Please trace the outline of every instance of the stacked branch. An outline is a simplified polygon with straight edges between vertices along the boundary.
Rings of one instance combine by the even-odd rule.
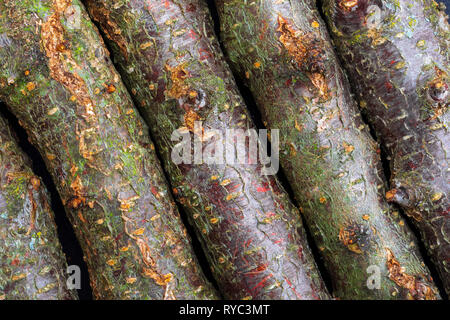
[[[107,1],[86,1],[91,18],[97,21],[111,46],[118,69],[148,123],[177,199],[188,214],[205,251],[213,273],[223,295],[231,299],[327,299],[328,295],[307,244],[298,211],[273,175],[262,175],[263,167],[254,158],[228,163],[220,148],[222,142],[216,143],[227,129],[241,129],[236,134],[237,139],[245,139],[245,130],[255,128],[230,72],[224,61],[211,26],[210,15],[204,2],[197,0],[131,1],[118,4]],[[191,146],[190,140],[200,145],[200,152],[208,150],[214,161],[190,161],[190,151],[183,163],[176,164],[171,157],[173,150],[178,150],[179,141],[170,139],[177,128],[179,135],[187,139],[185,146]],[[245,143],[231,146],[244,155],[247,148]],[[218,130],[213,135],[212,129]]]
[[[45,159],[46,165],[57,187],[84,253],[89,272],[94,297],[101,299],[199,299],[218,298],[205,278],[194,255],[190,241],[171,196],[145,125],[136,111],[128,94],[112,64],[99,34],[79,1],[63,0],[19,1],[7,0],[0,2],[0,99],[4,100],[26,130],[31,141]]]
[[[448,18],[434,0],[394,0],[360,1],[325,0],[324,11],[339,53],[353,85],[362,110],[366,115],[388,156],[391,170],[390,189],[386,194],[387,200],[400,205],[416,225],[447,291],[450,295],[450,256],[449,177],[448,156],[449,148],[448,123],[450,115],[448,111],[449,95],[449,41],[450,33]]]
[[[69,290],[66,284],[67,274],[67,263],[57,236],[57,229],[52,211],[50,207],[50,199],[46,189],[39,178],[33,174],[30,165],[30,161],[20,148],[6,120],[0,116],[0,258],[0,300],[68,300],[77,299],[76,293]]]
[[[288,179],[332,279],[335,296],[345,299],[437,299],[439,295],[417,249],[415,238],[399,215],[384,199],[385,185],[377,146],[370,136],[367,127],[362,121],[351,95],[347,81],[334,54],[326,29],[312,1],[285,1],[259,0],[248,3],[238,0],[217,0],[223,41],[234,71],[251,90],[264,122],[270,129],[279,129],[281,137],[280,163]]]

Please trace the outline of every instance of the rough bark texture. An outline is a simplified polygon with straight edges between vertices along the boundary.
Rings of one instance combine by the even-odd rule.
[[[210,16],[205,3],[199,0],[127,1],[116,3],[88,0],[87,5],[91,15],[100,25],[111,44],[119,70],[139,105],[148,122],[170,178],[177,200],[182,204],[197,232],[209,260],[213,273],[224,296],[231,299],[321,299],[329,298],[307,244],[298,211],[291,203],[276,178],[260,176],[261,165],[253,164],[182,164],[177,166],[171,159],[171,150],[178,141],[172,143],[171,136],[174,130],[183,127],[198,139],[202,138],[204,149],[212,147],[214,139],[209,139],[193,127],[194,120],[202,120],[204,130],[214,128],[224,133],[226,129],[246,129],[254,127],[229,70],[224,61],[211,27]]]
[[[217,0],[218,4],[223,40],[233,68],[250,88],[267,126],[272,129],[280,129],[280,161],[332,278],[335,296],[346,299],[434,299],[440,297],[418,252],[414,238],[398,214],[386,202],[383,197],[384,184],[376,143],[370,138],[367,128],[362,122],[356,106],[350,95],[348,85],[335,57],[325,28],[312,1],[261,1]],[[380,272],[380,289],[368,289],[369,276],[378,268]]]
[[[68,290],[66,283],[67,273],[67,263],[57,236],[56,227],[47,192],[40,179],[33,174],[28,158],[20,149],[14,137],[6,120],[0,117],[0,300],[51,300],[76,299],[76,292]]]
[[[361,107],[367,116],[389,157],[391,169],[391,189],[386,195],[387,199],[401,205],[420,230],[424,241],[443,281],[446,290],[450,295],[450,241],[448,149],[450,145],[448,130],[449,113],[448,108],[449,37],[450,33],[447,17],[440,9],[436,2],[429,0],[393,0],[359,1],[325,0],[324,9],[338,50],[354,86]]]
[[[5,101],[27,131],[32,142],[43,156],[68,213],[84,252],[89,271],[94,297],[105,299],[176,299],[217,298],[205,279],[193,253],[190,242],[172,199],[145,126],[133,106],[131,99],[112,65],[100,36],[79,1],[62,0],[40,1],[0,1],[0,98]]]

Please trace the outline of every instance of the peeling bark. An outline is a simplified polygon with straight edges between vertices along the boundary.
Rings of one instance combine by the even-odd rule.
[[[256,164],[181,164],[177,166],[171,159],[171,151],[176,143],[170,140],[173,130],[183,127],[191,135],[203,140],[205,149],[211,146],[211,141],[195,128],[195,121],[201,120],[205,131],[212,128],[224,133],[225,129],[246,129],[254,127],[229,70],[224,61],[211,27],[210,17],[205,2],[196,0],[142,1],[137,0],[118,3],[90,0],[85,2],[91,15],[99,24],[109,40],[121,75],[136,100],[149,125],[171,181],[176,198],[188,214],[207,255],[213,273],[224,296],[231,299],[327,299],[328,295],[307,244],[298,211],[290,201],[276,178],[260,176],[261,166]],[[113,34],[121,34],[122,38],[118,39]]]
[[[4,118],[0,116],[0,300],[70,300],[77,299],[76,291],[69,291],[66,284],[67,274],[67,263],[57,236],[57,229],[50,206],[47,191],[38,177],[34,175],[30,167],[29,160],[19,147],[7,122]]]
[[[450,144],[448,135],[449,71],[449,31],[448,18],[436,2],[429,0],[379,0],[373,1],[357,0],[351,8],[346,8],[345,1],[325,0],[324,11],[340,55],[355,89],[361,108],[374,128],[377,136],[388,154],[391,168],[391,189],[386,195],[387,199],[402,206],[420,231],[423,240],[444,284],[446,291],[450,295],[450,241],[448,148]]]
[[[253,94],[266,126],[272,129],[280,129],[280,162],[288,179],[332,279],[335,297],[346,299],[436,299],[440,296],[417,249],[414,237],[401,218],[388,204],[383,197],[385,184],[376,145],[362,121],[351,95],[347,81],[334,54],[326,29],[312,1],[283,1],[259,0],[250,2],[237,0],[217,0],[224,44],[234,71],[248,86]],[[389,262],[393,255],[412,279],[405,287],[389,269]],[[380,288],[369,289],[367,283],[374,269],[380,271]]]
[[[79,1],[63,0],[25,1],[0,1],[0,99],[5,101],[27,131],[32,143],[44,157],[84,252],[89,271],[94,297],[100,299],[197,299],[218,298],[207,282],[196,260],[187,234],[171,196],[145,126],[112,64],[100,36]]]

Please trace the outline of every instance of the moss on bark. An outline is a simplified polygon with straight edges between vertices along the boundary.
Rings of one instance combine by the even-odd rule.
[[[119,70],[125,82],[147,120],[178,200],[188,214],[207,255],[213,273],[224,296],[233,299],[326,299],[328,295],[307,244],[298,212],[275,177],[260,175],[261,166],[254,163],[175,165],[171,158],[171,150],[177,142],[171,141],[172,131],[184,126],[192,137],[201,134],[192,126],[195,120],[203,121],[204,130],[217,129],[222,133],[227,129],[245,129],[254,128],[253,123],[224,60],[211,26],[210,15],[204,2],[196,0],[168,0],[164,1],[125,1],[118,3],[107,1],[85,1],[91,16],[98,22],[110,44]],[[212,147],[213,141],[204,138],[204,148]]]
[[[0,116],[0,300],[68,300],[77,299],[76,292],[68,289],[66,284],[67,274],[67,263],[57,236],[57,229],[50,206],[47,191],[38,177],[33,174],[28,158],[19,147],[15,138],[6,120]]]
[[[44,158],[81,244],[89,270],[94,297],[104,299],[197,299],[218,298],[205,278],[194,255],[190,241],[169,191],[145,125],[133,105],[130,97],[112,64],[103,42],[81,3],[75,0],[1,1],[0,6],[0,98],[5,101],[27,131],[32,142]]]
[[[450,144],[448,139],[449,67],[449,47],[450,33],[448,18],[434,0],[380,0],[374,1],[360,0],[351,2],[340,0],[325,0],[324,11],[339,53],[353,85],[362,110],[372,125],[389,158],[391,170],[391,189],[386,194],[387,199],[402,206],[420,231],[422,238],[443,282],[446,291],[450,295],[450,249],[449,184],[448,149]]]
[[[234,71],[250,88],[265,123],[271,129],[280,129],[280,161],[332,279],[335,296],[345,299],[431,299],[440,298],[437,289],[434,285],[418,251],[414,237],[398,214],[383,198],[385,187],[377,145],[370,136],[367,128],[362,121],[356,105],[350,94],[349,86],[336,58],[325,26],[316,9],[314,1],[280,1],[262,0],[249,2],[237,0],[217,0],[221,25],[222,39]],[[379,287],[368,285],[374,279],[372,272],[380,271]]]

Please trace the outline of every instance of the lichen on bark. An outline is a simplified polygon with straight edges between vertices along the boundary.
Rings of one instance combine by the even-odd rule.
[[[436,299],[440,296],[418,251],[415,238],[393,207],[383,198],[385,186],[377,145],[370,136],[367,126],[362,121],[356,105],[352,98],[347,80],[340,67],[325,26],[313,1],[284,1],[260,0],[248,2],[237,0],[217,0],[223,42],[233,70],[250,89],[267,128],[280,129],[280,162],[331,277],[335,297],[346,299]],[[387,252],[393,253],[407,274],[414,277],[417,288],[410,290],[394,281],[387,264],[390,257]],[[372,288],[368,283],[373,267],[380,272],[380,288]],[[431,291],[417,290],[422,285]]]
[[[0,115],[0,300],[67,300],[78,299],[75,290],[69,290],[66,283],[67,275],[67,263],[57,236],[57,228],[50,205],[48,193],[41,180],[31,170],[30,161],[18,145],[14,135],[6,120]]]
[[[386,199],[401,206],[419,230],[423,241],[444,285],[446,291],[450,295],[450,240],[448,148],[450,144],[448,136],[449,72],[449,49],[450,31],[447,17],[434,0],[379,0],[375,1],[361,0],[355,1],[351,9],[346,9],[344,0],[324,0],[323,7],[338,52],[353,86],[362,111],[368,119],[387,154],[391,172],[390,189],[386,194]]]
[[[226,129],[247,129],[255,127],[234,82],[233,77],[224,60],[212,28],[210,14],[205,3],[199,0],[129,1],[114,4],[109,1],[85,1],[93,19],[97,21],[109,40],[117,67],[149,125],[178,201],[183,207],[196,231],[205,251],[213,273],[223,295],[231,299],[327,299],[328,295],[307,244],[304,231],[297,210],[275,177],[260,175],[261,165],[253,163],[215,164],[185,164],[175,165],[171,158],[171,150],[177,142],[171,140],[172,131],[183,127],[192,137],[197,136],[202,140],[204,149],[211,147],[213,140],[203,137],[203,131],[196,131],[195,121],[202,121],[204,130],[217,129],[223,134]],[[113,25],[123,37],[120,42],[108,35]],[[121,50],[122,42],[127,49],[126,55]]]
[[[94,297],[100,299],[213,299],[219,297],[205,278],[195,256],[188,236],[172,198],[148,133],[148,129],[134,107],[131,99],[112,64],[101,37],[78,0],[11,1],[0,1],[0,62],[0,99],[4,100],[26,130],[31,141],[41,154],[54,181],[82,248],[88,268]]]

